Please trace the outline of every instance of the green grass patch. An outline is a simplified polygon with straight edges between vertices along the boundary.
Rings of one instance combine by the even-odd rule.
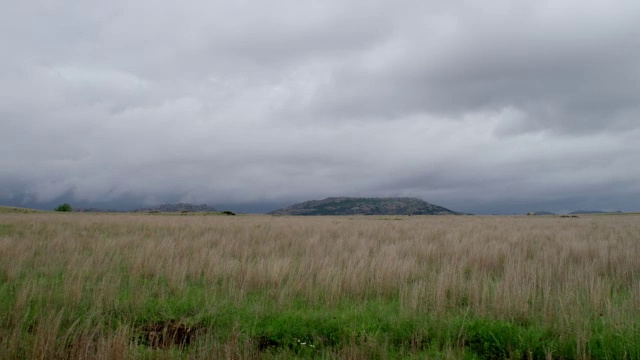
[[[0,224],[0,237],[4,236],[8,236],[13,234],[16,232],[15,227],[11,224]]]
[[[545,359],[548,353],[557,357],[564,358],[572,358],[576,353],[567,348],[570,344],[565,341],[551,331],[538,326],[522,326],[510,322],[487,319],[474,319],[464,326],[464,346],[480,359]]]
[[[581,343],[576,334],[561,334],[535,321],[517,322],[478,317],[461,310],[438,315],[409,313],[402,310],[397,299],[392,297],[357,301],[346,299],[330,306],[309,303],[303,299],[293,299],[287,303],[277,302],[269,292],[257,292],[246,295],[243,301],[235,301],[212,293],[214,284],[195,281],[178,290],[172,288],[170,281],[161,277],[153,279],[134,278],[124,282],[115,298],[101,312],[91,306],[91,285],[74,306],[55,290],[63,285],[64,277],[62,273],[40,274],[30,284],[39,288],[41,296],[31,298],[24,313],[3,316],[1,323],[5,330],[19,323],[26,345],[54,313],[61,329],[76,329],[81,333],[97,326],[105,336],[124,326],[130,330],[129,340],[137,344],[136,357],[154,356],[161,353],[172,358],[179,358],[208,344],[226,344],[235,340],[256,352],[271,357],[312,358],[336,354],[346,348],[354,347],[366,352],[358,354],[368,357],[441,357],[449,349],[458,349],[458,355],[468,359],[545,359],[551,356],[555,359],[572,359],[579,355],[578,345],[592,358],[613,359],[640,358],[640,334],[636,328],[617,328],[609,326],[596,317],[590,321],[590,334]],[[0,287],[0,307],[14,309],[20,284],[3,283]]]

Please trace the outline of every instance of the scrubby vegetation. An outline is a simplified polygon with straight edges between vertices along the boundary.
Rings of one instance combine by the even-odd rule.
[[[61,217],[54,214],[0,214],[0,334],[0,359],[34,358],[196,358],[225,359],[252,358],[414,358],[485,359],[640,359],[640,223],[636,216],[584,216],[571,220],[551,217],[397,217],[387,222],[378,217],[165,216],[138,214],[77,214]]]
[[[65,203],[56,207],[54,210],[58,212],[71,212],[72,210],[71,204]]]

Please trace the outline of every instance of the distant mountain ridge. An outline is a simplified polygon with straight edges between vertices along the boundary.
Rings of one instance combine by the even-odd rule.
[[[613,214],[622,213],[622,211],[607,211],[587,210],[578,210],[570,213],[571,214],[579,215],[582,214],[584,215],[589,214]]]
[[[140,208],[131,211],[134,212],[152,212],[150,211],[159,212],[216,212],[218,211],[214,208],[205,204],[196,205],[187,203],[179,203],[177,204],[164,204],[151,208]]]
[[[537,215],[555,215],[557,214],[549,211],[536,211],[530,214]]]
[[[300,203],[270,212],[269,214],[276,215],[383,215],[461,215],[461,213],[436,205],[427,202],[420,199],[403,197],[397,198],[366,198],[344,197],[331,197],[321,200],[313,200]]]
[[[91,208],[73,208],[72,211],[75,212],[97,213],[109,213],[128,212],[126,211],[120,211],[111,209]]]

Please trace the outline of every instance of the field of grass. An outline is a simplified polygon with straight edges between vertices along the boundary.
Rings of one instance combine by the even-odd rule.
[[[383,359],[388,358],[484,359],[640,359],[640,216],[522,217],[435,216],[389,217],[154,216],[145,214],[0,213],[0,359],[159,358],[258,359],[271,358]]]

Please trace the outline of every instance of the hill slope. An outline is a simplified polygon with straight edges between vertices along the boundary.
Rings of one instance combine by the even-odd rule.
[[[0,213],[41,213],[46,211],[40,210],[26,208],[23,208],[8,206],[0,206]]]
[[[579,215],[596,214],[618,214],[623,212],[621,211],[608,211],[588,210],[578,210],[570,213],[571,214]]]
[[[535,215],[556,215],[555,213],[548,211],[536,211],[532,213]]]
[[[459,215],[460,213],[424,201],[416,198],[363,198],[341,197],[330,197],[323,200],[316,200],[308,201],[270,212],[269,214],[278,215]]]
[[[144,208],[132,210],[132,212],[148,212],[152,211],[161,212],[216,212],[216,209],[205,204],[197,205],[186,203],[180,203],[176,204],[165,204],[152,208]]]

